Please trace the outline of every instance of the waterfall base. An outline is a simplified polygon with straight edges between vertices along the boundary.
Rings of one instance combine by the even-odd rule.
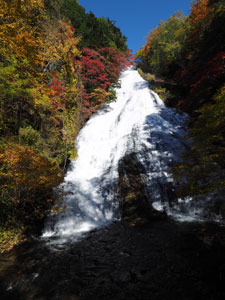
[[[128,300],[160,300],[183,299],[187,300],[204,299],[216,300],[225,299],[225,291],[224,287],[225,273],[225,228],[214,224],[178,223],[167,220],[159,220],[142,226],[132,226],[127,222],[123,221],[113,223],[105,228],[91,232],[86,238],[74,244],[70,244],[67,249],[60,248],[53,252],[39,241],[27,243],[12,251],[8,254],[0,257],[0,286],[1,300],[87,300]]]

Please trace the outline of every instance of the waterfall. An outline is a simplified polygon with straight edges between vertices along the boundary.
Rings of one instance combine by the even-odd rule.
[[[77,237],[90,230],[108,223],[119,217],[117,204],[115,200],[114,191],[118,176],[118,161],[126,154],[134,151],[147,172],[144,179],[153,207],[159,210],[165,209],[170,214],[174,215],[173,208],[169,204],[169,199],[173,190],[173,179],[169,172],[171,165],[179,159],[181,154],[188,146],[184,139],[187,116],[179,113],[174,109],[166,108],[160,98],[148,88],[148,83],[142,79],[138,72],[130,68],[122,73],[120,79],[122,87],[117,89],[117,101],[103,106],[86,124],[79,134],[76,143],[78,150],[78,158],[71,165],[62,185],[65,195],[63,203],[66,207],[65,211],[60,212],[57,216],[50,216],[45,229],[43,237]],[[176,214],[178,215],[182,212],[176,209]]]

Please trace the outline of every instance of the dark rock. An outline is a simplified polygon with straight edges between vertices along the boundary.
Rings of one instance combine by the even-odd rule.
[[[101,228],[93,234],[91,239],[84,239],[72,244],[60,251],[53,251],[37,242],[28,244],[0,257],[0,282],[1,300],[77,300],[117,300],[121,299],[138,300],[169,300],[173,299],[192,300],[220,300],[225,299],[225,290],[224,286],[225,272],[225,228],[209,224],[177,224],[171,221],[158,219],[151,223],[151,226],[140,226],[132,227],[125,221],[117,222],[109,226],[107,232]],[[111,241],[107,245],[106,241]]]
[[[122,272],[124,273],[120,274],[119,279],[120,282],[125,283],[129,282],[131,280],[131,276],[129,272]]]
[[[118,192],[118,196],[122,218],[126,220],[132,224],[130,225],[143,225],[154,219],[159,218],[164,218],[166,217],[165,213],[158,212],[153,208],[148,200],[145,190],[145,185],[142,178],[141,174],[145,172],[142,166],[138,160],[135,153],[130,153],[120,160],[119,165],[119,175]]]

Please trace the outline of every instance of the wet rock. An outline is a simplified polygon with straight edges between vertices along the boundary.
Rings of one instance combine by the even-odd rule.
[[[122,272],[124,273],[120,274],[119,278],[119,282],[126,283],[130,281],[131,279],[131,274],[128,272]]]
[[[130,222],[131,226],[147,224],[150,221],[157,218],[164,218],[166,217],[165,213],[157,212],[151,205],[147,197],[145,189],[145,184],[142,178],[145,171],[140,163],[137,158],[135,153],[130,153],[120,160],[119,165],[119,175],[118,192],[118,196],[122,218]]]
[[[153,221],[150,226],[139,226],[133,227],[124,221],[118,222],[110,225],[107,232],[101,229],[94,234],[91,239],[85,239],[70,245],[60,252],[50,250],[43,245],[41,247],[36,244],[30,245],[30,250],[26,247],[17,253],[13,252],[14,259],[8,257],[11,265],[3,266],[7,261],[7,256],[2,257],[1,263],[4,271],[0,271],[0,282],[1,300],[75,300],[117,300],[121,299],[128,300],[169,300],[173,299],[192,300],[221,300],[225,299],[224,279],[225,275],[225,246],[224,242],[225,228],[216,227],[207,227],[200,224],[177,224],[168,220]],[[213,244],[204,242],[207,237],[215,236]],[[110,244],[99,242],[101,241],[110,241]],[[32,261],[32,269],[28,262]]]

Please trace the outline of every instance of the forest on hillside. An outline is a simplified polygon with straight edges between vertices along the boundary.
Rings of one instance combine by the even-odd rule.
[[[225,86],[225,0],[192,0],[188,17],[178,11],[166,21],[160,21],[157,27],[150,31],[145,44],[136,54],[134,58],[127,46],[126,39],[114,21],[104,17],[97,17],[80,5],[78,0],[0,0],[0,300],[7,300],[187,300],[225,300],[225,292]],[[127,27],[133,36],[137,37],[130,24],[138,30],[138,22],[151,24],[151,16],[156,15],[158,6],[160,14],[167,13],[171,3],[166,0],[158,3],[145,0],[141,2],[115,1],[111,3],[119,17],[123,15]],[[107,1],[90,1],[97,11],[109,5]],[[144,20],[145,11],[149,16]]]
[[[115,90],[120,72],[129,65],[131,56],[126,43],[126,39],[114,22],[103,17],[98,19],[93,13],[87,13],[77,0],[2,0],[0,4],[0,132],[0,228],[2,245],[9,248],[21,237],[23,233],[43,220],[47,211],[54,199],[53,188],[61,182],[68,162],[76,157],[74,142],[76,136],[86,120],[95,112],[102,103],[115,100]]]
[[[136,54],[136,64],[141,69],[141,73],[149,80],[151,86],[157,85],[156,90],[163,93],[170,106],[175,107],[190,114],[191,119],[188,137],[192,139],[192,149],[184,153],[182,163],[174,166],[173,171],[175,178],[180,184],[180,196],[185,198],[191,196],[196,198],[205,200],[209,197],[215,199],[213,209],[215,213],[225,215],[225,209],[224,197],[225,189],[225,83],[225,4],[223,0],[196,0],[191,2],[191,10],[189,16],[185,16],[181,12],[177,12],[166,21],[161,21],[158,26],[149,33],[145,44]]]
[[[0,4],[0,184],[0,239],[3,249],[9,248],[27,232],[41,225],[47,212],[58,197],[52,191],[62,181],[69,161],[75,159],[77,155],[74,141],[83,125],[99,107],[102,103],[116,101],[115,88],[119,86],[119,73],[131,64],[132,56],[126,44],[126,38],[112,20],[103,17],[98,18],[91,12],[87,13],[77,0],[2,0]],[[186,16],[177,11],[166,21],[161,21],[158,26],[149,33],[145,44],[136,54],[136,64],[143,76],[148,79],[152,88],[156,87],[156,92],[163,94],[168,105],[188,113],[191,117],[188,136],[192,141],[192,149],[184,153],[183,161],[173,167],[174,178],[180,185],[179,196],[183,198],[193,197],[199,199],[215,198],[212,209],[215,213],[225,215],[224,193],[225,189],[225,106],[224,102],[225,92],[225,4],[223,0],[196,0],[191,3],[190,15]]]

